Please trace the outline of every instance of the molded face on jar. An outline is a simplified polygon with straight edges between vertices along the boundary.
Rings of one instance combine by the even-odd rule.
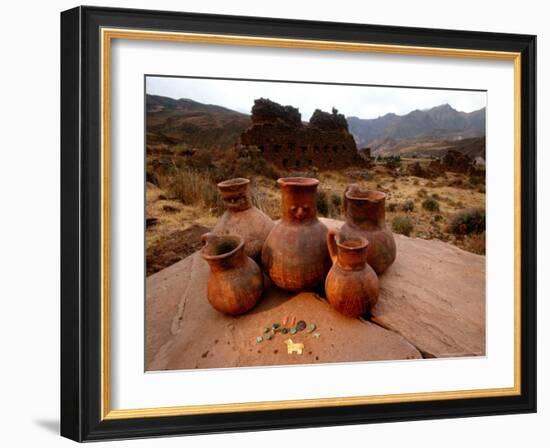
[[[242,211],[252,207],[252,203],[249,188],[250,180],[243,178],[236,178],[223,181],[217,184],[219,190],[223,201],[226,208],[233,211]]]
[[[304,222],[313,220],[317,218],[316,201],[316,192],[319,182],[317,179],[301,177],[291,177],[287,178],[282,178],[277,181],[282,191],[282,219],[287,221]]]

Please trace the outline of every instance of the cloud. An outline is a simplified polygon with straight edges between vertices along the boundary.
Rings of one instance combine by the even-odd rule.
[[[356,86],[321,84],[278,82],[206,79],[196,78],[157,77],[148,76],[146,80],[146,93],[165,96],[177,99],[188,98],[202,103],[218,105],[249,114],[255,98],[265,97],[284,105],[288,104],[299,108],[303,120],[307,122],[316,108],[328,111],[335,107],[346,116],[356,116],[362,118],[374,118],[390,113],[402,115],[416,109],[425,109],[447,103],[457,110],[469,112],[486,106],[486,92],[375,86]]]

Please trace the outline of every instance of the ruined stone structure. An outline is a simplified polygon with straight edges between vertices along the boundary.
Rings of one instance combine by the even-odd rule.
[[[359,155],[355,141],[348,129],[348,125],[344,116],[334,109],[329,113],[316,109],[308,123],[302,123],[300,113],[297,108],[290,106],[283,106],[268,99],[261,98],[256,100],[252,109],[251,125],[241,136],[241,145],[258,147],[265,159],[284,169],[297,170],[315,167],[321,169],[336,169],[351,166],[365,166],[365,160]]]

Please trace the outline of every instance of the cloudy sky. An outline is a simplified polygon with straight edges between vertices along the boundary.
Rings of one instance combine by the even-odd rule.
[[[328,85],[275,82],[212,80],[208,79],[155,77],[147,76],[146,81],[146,93],[176,98],[188,98],[202,103],[218,105],[249,114],[255,98],[265,97],[284,105],[291,105],[299,108],[303,121],[308,121],[313,112],[317,108],[328,111],[335,107],[346,116],[356,116],[362,118],[375,118],[391,112],[402,115],[416,109],[425,109],[447,103],[459,111],[470,112],[486,106],[486,92],[481,92],[388,87]]]

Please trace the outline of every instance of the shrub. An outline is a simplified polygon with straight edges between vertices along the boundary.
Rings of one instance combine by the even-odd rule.
[[[414,211],[414,207],[415,207],[414,201],[410,200],[408,200],[401,204],[401,207],[402,211],[406,212],[410,212]]]
[[[329,205],[326,192],[320,189],[317,193],[316,204],[318,213],[323,216],[327,217],[329,212]]]
[[[396,216],[392,221],[392,229],[397,233],[409,236],[413,229],[414,229],[414,225],[411,219],[407,216]]]
[[[475,234],[479,234],[485,231],[485,210],[481,209],[467,209],[458,213],[452,218],[449,226],[451,232],[457,235],[463,235],[475,233]]]
[[[186,163],[189,168],[195,170],[211,170],[214,166],[214,160],[212,152],[210,150],[202,149],[197,151],[194,155],[186,159]]]
[[[146,172],[146,181],[156,186],[159,186],[159,182],[157,177],[155,173],[148,170]]]
[[[389,156],[385,159],[385,163],[386,167],[393,170],[398,168],[401,164],[401,157],[399,156]]]
[[[427,190],[423,188],[421,188],[421,189],[417,191],[417,196],[421,198],[423,198],[427,196]]]
[[[391,212],[395,212],[397,208],[397,204],[395,203],[388,203],[387,208],[388,211]]]
[[[481,185],[483,180],[481,177],[475,176],[470,176],[468,180],[469,185],[474,188],[479,186]]]
[[[330,206],[331,211],[330,212],[331,216],[335,217],[339,217],[341,213],[341,210],[342,200],[341,196],[335,193],[332,193],[330,197],[330,202],[331,208]]]
[[[439,203],[437,200],[432,197],[430,197],[425,199],[422,203],[422,207],[427,210],[431,212],[438,211],[440,210]]]

